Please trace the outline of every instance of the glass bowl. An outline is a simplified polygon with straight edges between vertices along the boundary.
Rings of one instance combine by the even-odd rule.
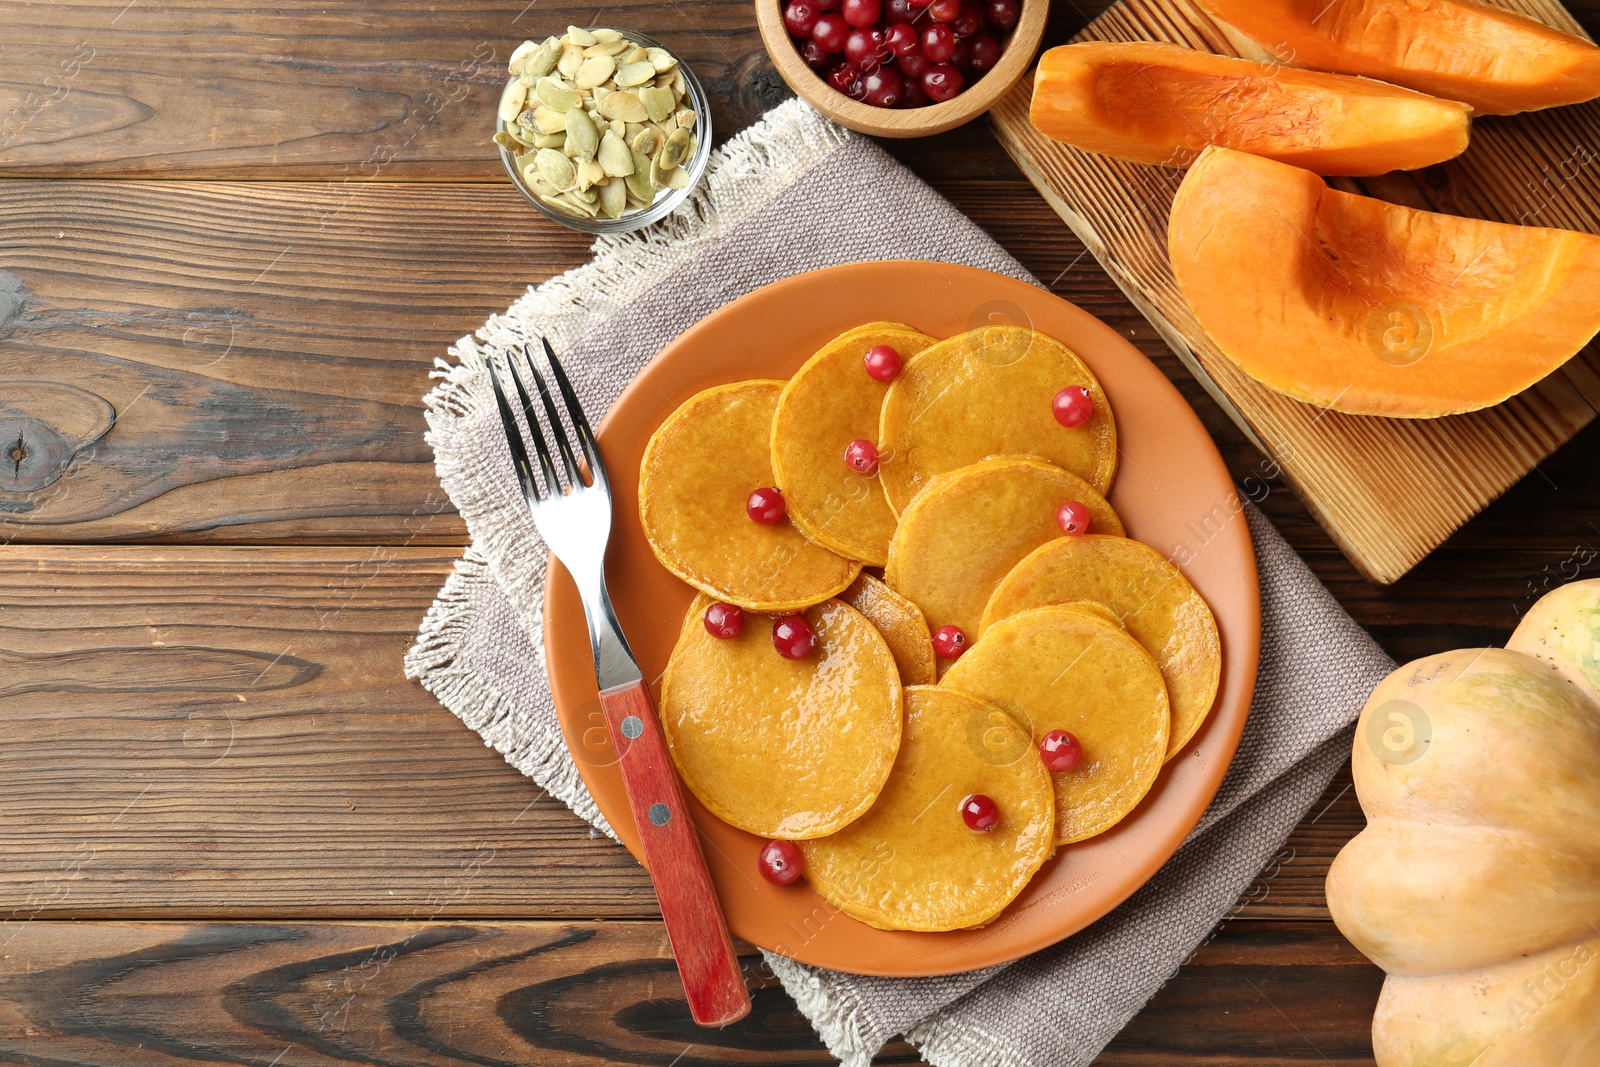
[[[614,234],[627,232],[647,226],[667,216],[686,200],[701,181],[708,164],[712,141],[712,124],[709,102],[701,82],[690,67],[670,49],[665,49],[677,59],[686,84],[688,102],[695,115],[696,148],[692,157],[682,165],[689,178],[685,188],[661,190],[650,205],[614,219],[605,217],[583,218],[563,213],[544,204],[527,185],[515,166],[515,155],[509,150],[497,144],[503,166],[516,187],[533,207],[546,217],[566,227],[590,234]],[[619,27],[609,27],[642,48],[663,47],[658,42],[639,32]],[[496,130],[503,128],[496,117]],[[600,27],[584,27],[592,31]]]

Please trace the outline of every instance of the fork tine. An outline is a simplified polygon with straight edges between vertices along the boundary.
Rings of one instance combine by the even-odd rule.
[[[490,372],[491,382],[504,428],[507,441],[517,475],[525,496],[531,500],[542,500],[544,496],[534,476],[525,444],[491,355],[485,361]],[[541,441],[541,458],[543,450]]]
[[[505,353],[504,357],[509,368],[529,431],[533,439],[536,453],[550,494],[559,495],[563,492],[551,456],[528,392],[511,353]],[[554,431],[559,437],[560,428],[555,426]]]
[[[525,345],[523,349],[526,361],[542,399],[555,441],[561,455],[570,487],[574,492],[584,487],[568,435],[560,418],[549,387],[529,347]]]
[[[599,453],[596,440],[579,400],[561,364],[555,355],[547,338],[540,337],[550,370],[565,403],[569,419],[577,435],[593,481],[608,486],[608,481],[604,464]]]

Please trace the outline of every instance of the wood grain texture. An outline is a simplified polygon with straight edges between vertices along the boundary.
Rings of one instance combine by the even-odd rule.
[[[401,658],[453,559],[422,548],[0,547],[0,712],[8,732],[0,753],[0,920],[177,916],[455,918],[657,917],[651,881],[628,853],[543,794],[401,672]],[[1346,781],[1334,785],[1268,877],[1249,890],[1237,915],[1312,918],[1326,915],[1321,880],[1334,851],[1363,824]]]
[[[76,923],[40,922],[5,929],[0,987],[0,1058],[55,1067],[123,1062],[153,1067],[200,1061],[311,1067],[353,1064],[577,1067],[620,1062],[681,1067],[756,1063],[820,1066],[834,1062],[748,945],[741,959],[755,992],[752,1015],[718,1032],[696,1028],[673,990],[672,963],[658,923]],[[1204,945],[1096,1062],[1102,1067],[1226,1067],[1373,1062],[1361,1042],[1382,975],[1324,924],[1260,923],[1226,926]],[[916,1062],[914,1050],[896,1041],[877,1059],[879,1063]]]
[[[1392,583],[1593,419],[1600,402],[1600,346],[1592,344],[1563,369],[1509,402],[1480,412],[1434,420],[1396,420],[1343,415],[1296,402],[1255,382],[1222,354],[1195,320],[1174,281],[1166,249],[1166,217],[1183,172],[1113,160],[1050,141],[1034,130],[1027,116],[1031,84],[1024,81],[990,113],[998,139],[1195,375],[1212,384],[1212,396],[1269,455],[1307,506],[1366,577]],[[1588,170],[1600,141],[1600,103],[1477,123],[1472,147],[1460,159],[1420,172],[1339,185],[1411,206],[1508,222],[1533,222],[1600,233],[1600,178]],[[1230,55],[1252,53],[1248,45],[1213,22],[1190,0],[1124,0],[1081,33],[1077,40],[1162,40]],[[1523,9],[1574,31],[1580,27],[1553,0],[1524,0]]]

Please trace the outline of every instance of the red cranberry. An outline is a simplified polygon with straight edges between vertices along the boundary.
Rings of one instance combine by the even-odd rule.
[[[947,64],[936,64],[929,67],[922,77],[922,88],[929,98],[936,103],[951,100],[959,94],[964,86],[964,79],[957,67]]]
[[[813,38],[805,42],[801,47],[801,53],[802,57],[812,69],[820,73],[824,73],[834,65],[842,61],[838,53],[825,52]]]
[[[859,84],[860,78],[859,72],[846,61],[841,61],[827,72],[826,79],[829,85],[837,91],[853,98],[859,96],[864,91]]]
[[[820,12],[813,0],[790,0],[783,11],[785,26],[790,34],[799,38],[809,38],[815,27]]]
[[[997,29],[1003,31],[1009,30],[1017,23],[1020,13],[1020,0],[989,0],[986,11],[988,22]]]
[[[872,27],[878,20],[881,13],[880,0],[843,0],[840,10],[846,21],[853,27]]]
[[[893,54],[898,57],[908,54],[917,50],[919,46],[919,37],[915,28],[907,22],[891,24],[884,33],[884,42]]]
[[[1061,390],[1053,399],[1052,410],[1055,418],[1062,425],[1069,428],[1079,427],[1090,421],[1094,408],[1094,400],[1084,386],[1071,386]]]
[[[968,46],[968,65],[976,73],[983,73],[993,68],[1000,58],[1002,49],[998,41],[988,33],[976,33],[965,42]]]
[[[780,618],[773,623],[772,638],[775,647],[781,656],[793,660],[800,659],[810,653],[815,643],[815,636],[812,626],[803,616],[791,615]]]
[[[813,0],[817,8],[821,12],[829,12],[837,10],[842,2],[842,0]]]
[[[949,63],[959,69],[965,70],[969,63],[969,48],[966,40],[958,38],[952,51]]]
[[[960,809],[963,820],[970,829],[979,832],[988,832],[999,822],[999,810],[996,802],[984,794],[974,794],[967,797],[961,802]]]
[[[870,105],[883,108],[894,108],[899,104],[904,92],[904,81],[900,72],[888,66],[884,66],[870,72],[864,77],[863,82],[865,90],[863,100]]]
[[[1057,523],[1064,533],[1070,536],[1082,536],[1089,532],[1091,524],[1091,515],[1086,505],[1079,501],[1072,500],[1061,504],[1056,516]]]
[[[864,361],[867,373],[876,380],[882,382],[892,381],[902,370],[902,360],[896,349],[889,345],[878,345],[871,348],[866,354]]]
[[[778,885],[789,885],[799,878],[803,868],[803,859],[800,849],[793,842],[785,840],[771,840],[759,851],[758,866],[761,875],[768,881]]]
[[[908,91],[914,85],[926,104],[926,97],[921,90],[920,79],[930,66],[930,61],[921,53],[920,46],[918,51],[899,57],[897,64],[904,77],[908,80]]]
[[[921,48],[922,54],[930,63],[939,64],[948,63],[953,55],[956,43],[954,31],[948,26],[936,23],[927,27],[922,33]]]
[[[889,25],[900,24],[908,24],[915,20],[920,9],[915,6],[911,0],[884,0],[883,7],[883,17]]]
[[[828,12],[817,17],[810,36],[825,52],[842,52],[851,28],[841,14]]]
[[[786,513],[786,503],[780,490],[772,487],[762,487],[753,491],[747,499],[746,508],[749,518],[760,524],[771,525],[783,519]]]
[[[884,41],[884,33],[874,28],[857,28],[851,30],[847,37],[844,49],[846,60],[860,72],[869,72],[878,68],[890,59],[890,52]]]
[[[872,474],[877,470],[879,461],[878,449],[872,441],[858,438],[847,445],[844,454],[844,461],[849,468],[861,474]]]
[[[963,630],[956,625],[946,625],[939,628],[932,636],[932,641],[936,654],[943,659],[957,659],[967,648],[967,638]]]
[[[925,9],[931,2],[931,0],[910,0],[913,6],[919,9]]]
[[[713,636],[719,639],[730,639],[736,637],[742,632],[744,625],[744,614],[742,609],[737,606],[721,602],[717,602],[709,606],[704,613],[703,620],[706,630]]]
[[[1061,729],[1055,729],[1046,734],[1039,746],[1041,758],[1047,768],[1053,772],[1063,773],[1073,771],[1078,765],[1082,756],[1082,748],[1077,739],[1070,733]]]
[[[963,6],[962,0],[932,0],[928,8],[928,13],[931,18],[940,23],[950,23],[956,20],[961,13]]]
[[[905,81],[905,88],[900,107],[906,109],[926,106],[930,102],[921,87],[920,78],[912,78],[908,76]]]
[[[975,34],[984,28],[984,19],[979,9],[971,6],[964,6],[959,14],[950,24],[957,36],[963,38]]]

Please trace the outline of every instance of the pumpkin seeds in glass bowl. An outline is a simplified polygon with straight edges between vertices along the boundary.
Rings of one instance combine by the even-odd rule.
[[[564,34],[521,44],[509,58],[510,77],[500,100],[494,139],[512,182],[541,213],[564,225],[588,233],[621,233],[661,220],[680,205],[703,176],[711,150],[711,119],[705,90],[691,69],[642,33],[609,27],[568,27]]]

